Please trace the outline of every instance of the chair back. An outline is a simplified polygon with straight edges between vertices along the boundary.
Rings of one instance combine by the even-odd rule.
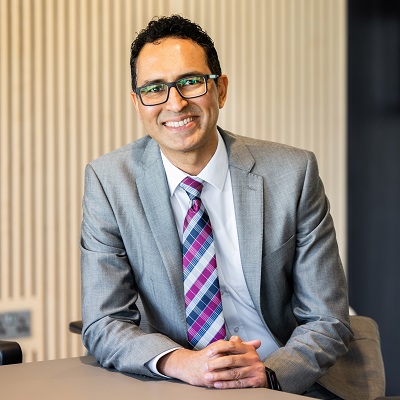
[[[20,346],[17,342],[0,340],[0,365],[4,365],[22,363],[23,356],[22,355],[22,351]]]
[[[376,323],[373,319],[364,316],[352,315],[350,318],[350,325],[354,334],[354,340],[350,343],[348,352],[337,360],[336,362],[318,382],[329,390],[334,391],[334,393],[345,400],[372,400],[385,395],[385,374],[383,361],[380,344],[380,337],[378,327]]]

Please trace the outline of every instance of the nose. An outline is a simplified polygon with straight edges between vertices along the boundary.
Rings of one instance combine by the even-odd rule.
[[[181,111],[184,107],[186,107],[188,103],[187,100],[182,97],[179,93],[175,87],[171,87],[170,90],[168,99],[166,103],[166,108],[171,111],[177,112]]]

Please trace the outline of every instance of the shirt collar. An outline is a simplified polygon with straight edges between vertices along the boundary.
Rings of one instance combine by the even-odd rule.
[[[218,133],[218,143],[217,148],[213,156],[204,168],[197,176],[200,179],[210,184],[222,192],[225,182],[228,169],[228,157],[225,144],[219,132]],[[184,172],[172,164],[162,152],[160,151],[170,191],[172,197],[179,184],[188,174]]]

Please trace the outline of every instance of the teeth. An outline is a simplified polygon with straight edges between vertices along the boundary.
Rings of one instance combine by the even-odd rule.
[[[185,125],[194,120],[193,119],[192,117],[189,118],[187,118],[181,121],[177,122],[169,121],[171,122],[166,122],[165,125],[169,127],[175,127],[175,128],[184,126]]]

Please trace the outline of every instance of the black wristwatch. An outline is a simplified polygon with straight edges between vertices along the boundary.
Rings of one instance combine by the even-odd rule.
[[[276,376],[275,372],[271,369],[267,367],[265,367],[265,370],[268,383],[270,389],[275,390],[282,391],[281,387]]]

